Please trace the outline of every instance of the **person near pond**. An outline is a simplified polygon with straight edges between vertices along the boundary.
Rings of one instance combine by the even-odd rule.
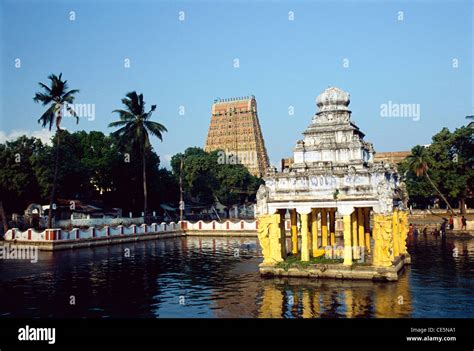
[[[462,223],[461,230],[466,230],[467,228],[467,220],[464,215],[463,215],[461,219],[461,225]]]
[[[417,238],[419,233],[418,229],[414,224],[413,227],[413,235],[415,239]]]
[[[449,220],[449,229],[452,230],[454,229],[454,218],[452,214],[451,213]]]
[[[441,225],[441,235],[444,236],[446,235],[447,220],[445,218],[443,222]]]
[[[427,227],[424,227],[422,232],[424,237],[428,236],[427,235],[427,231],[428,233]]]

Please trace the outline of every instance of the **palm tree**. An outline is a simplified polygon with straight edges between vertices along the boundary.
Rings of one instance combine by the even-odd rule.
[[[73,103],[75,97],[74,95],[80,91],[76,89],[68,90],[67,80],[62,81],[62,72],[58,76],[51,74],[48,78],[50,81],[50,87],[40,82],[39,84],[43,91],[44,92],[37,92],[33,100],[37,103],[42,103],[43,106],[49,106],[45,113],[37,120],[43,128],[49,125],[49,130],[51,131],[53,124],[56,123],[56,148],[54,174],[50,198],[48,220],[47,228],[51,228],[52,224],[52,208],[55,197],[60,155],[60,144],[61,130],[60,126],[62,118],[63,110],[65,107],[69,113],[76,118],[76,122],[78,123],[79,119],[76,113],[69,105]]]
[[[407,156],[408,167],[411,171],[415,173],[417,177],[425,176],[431,185],[443,200],[446,204],[452,214],[454,215],[454,211],[446,198],[434,183],[428,173],[429,168],[427,160],[428,156],[426,152],[426,147],[418,145],[412,149],[411,155]]]
[[[147,192],[146,169],[146,151],[151,148],[149,134],[156,136],[162,142],[162,133],[167,131],[164,125],[150,120],[152,114],[156,109],[156,105],[152,105],[149,111],[145,113],[145,103],[143,100],[143,94],[137,95],[136,91],[128,93],[122,101],[126,108],[114,110],[113,113],[119,113],[120,120],[110,123],[108,127],[121,127],[111,134],[117,136],[122,144],[130,145],[132,149],[138,151],[142,158],[142,171],[143,183],[144,203],[143,210],[145,221],[147,217]]]

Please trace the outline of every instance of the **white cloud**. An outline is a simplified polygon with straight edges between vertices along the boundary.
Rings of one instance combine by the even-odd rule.
[[[8,134],[3,131],[0,131],[0,143],[4,143],[7,141],[12,141],[25,134],[28,137],[34,137],[39,139],[46,144],[51,145],[51,139],[54,134],[54,132],[47,129],[43,129],[30,132],[32,131],[18,130],[13,130]]]
[[[171,168],[170,162],[173,155],[169,154],[166,154],[161,157],[161,162],[160,167],[166,168],[166,169],[170,170]]]

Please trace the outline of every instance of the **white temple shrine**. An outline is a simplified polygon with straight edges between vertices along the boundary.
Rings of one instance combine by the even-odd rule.
[[[364,134],[351,120],[350,95],[339,88],[329,87],[317,97],[316,103],[318,110],[312,118],[311,123],[303,133],[303,139],[298,141],[293,151],[294,164],[281,172],[271,168],[264,178],[266,184],[261,186],[257,194],[257,216],[259,220],[259,237],[265,259],[260,270],[272,267],[285,260],[290,251],[286,246],[284,218],[289,210],[291,222],[291,253],[305,262],[328,253],[328,249],[336,245],[336,218],[342,218],[343,246],[343,266],[351,266],[364,255],[371,257],[370,265],[374,267],[396,267],[401,261],[401,266],[409,260],[406,248],[407,215],[406,210],[407,196],[395,166],[374,161],[374,149],[372,144],[364,140]]]

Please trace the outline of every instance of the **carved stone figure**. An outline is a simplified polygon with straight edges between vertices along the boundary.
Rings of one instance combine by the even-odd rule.
[[[376,266],[386,267],[391,266],[393,259],[393,248],[392,225],[392,216],[379,214],[374,214],[374,229],[373,233],[374,243],[374,249],[373,264]]]
[[[258,217],[258,236],[262,249],[263,259],[263,265],[273,265],[283,260],[286,253],[284,242],[285,239],[284,234],[284,227],[280,226],[280,214],[268,214],[266,215],[262,215]]]
[[[258,217],[258,237],[262,250],[262,254],[264,258],[263,264],[271,264],[272,262],[270,255],[270,234],[272,223],[272,219],[270,215],[262,215]]]
[[[407,211],[399,211],[398,213],[399,225],[398,223],[399,228],[400,242],[399,241],[400,254],[407,254],[407,249],[406,242],[408,234],[408,215]]]

